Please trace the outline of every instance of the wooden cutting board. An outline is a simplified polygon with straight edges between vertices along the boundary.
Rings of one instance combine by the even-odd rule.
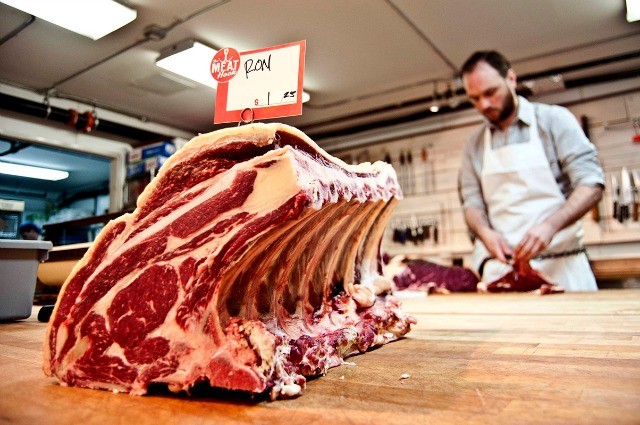
[[[457,294],[403,299],[405,310],[414,314],[419,321],[407,338],[347,360],[346,364],[330,370],[326,376],[310,381],[303,396],[295,399],[272,402],[234,395],[209,392],[192,397],[159,391],[142,397],[96,390],[62,387],[41,372],[41,350],[45,326],[33,317],[23,322],[0,323],[0,423],[23,424],[165,424],[240,423],[263,424],[385,424],[500,424],[504,423],[577,424],[640,424],[640,290],[624,289],[587,293],[540,296],[525,294]]]

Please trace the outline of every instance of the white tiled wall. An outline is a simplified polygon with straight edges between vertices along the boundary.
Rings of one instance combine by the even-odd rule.
[[[382,160],[388,154],[403,186],[405,197],[399,204],[390,220],[390,228],[419,220],[438,224],[439,238],[437,244],[432,239],[416,244],[409,242],[402,244],[393,241],[390,229],[384,234],[383,251],[392,255],[401,254],[416,255],[449,264],[453,258],[464,258],[465,265],[469,264],[469,256],[472,248],[464,221],[457,190],[457,179],[463,144],[478,123],[474,123],[420,135],[392,140],[370,146],[340,152],[336,155],[348,162]],[[578,119],[583,115],[589,118],[591,140],[597,147],[608,180],[604,199],[599,203],[600,221],[594,221],[591,212],[585,216],[585,241],[593,256],[613,257],[640,256],[640,223],[631,221],[620,223],[612,219],[611,174],[620,172],[622,166],[640,171],[640,143],[631,142],[634,131],[632,120],[639,117],[640,96],[637,92],[568,106]],[[411,172],[406,173],[408,152],[412,152]],[[405,166],[400,168],[400,153],[403,153]],[[406,174],[412,177],[412,185],[407,184]],[[427,151],[427,158],[423,161],[423,150]]]

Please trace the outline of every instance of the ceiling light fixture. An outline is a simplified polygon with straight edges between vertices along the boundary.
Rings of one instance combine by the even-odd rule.
[[[626,18],[628,22],[634,22],[640,20],[640,0],[626,0],[626,5],[627,11]]]
[[[549,80],[554,83],[559,83],[563,81],[563,75],[561,74],[555,74],[551,76],[549,76]]]
[[[66,179],[69,175],[69,173],[65,171],[51,169],[47,168],[24,165],[4,162],[0,162],[0,174],[5,174],[23,177],[34,178],[46,180],[55,181]]]
[[[86,1],[80,0],[0,0],[3,3],[44,20],[92,39],[97,40],[133,21],[137,16],[137,11],[112,0],[92,0],[89,5]]]
[[[437,94],[437,83],[435,80],[433,83],[433,94],[432,98],[433,100],[431,105],[429,109],[432,113],[436,113],[440,110],[439,109]]]
[[[216,52],[216,50],[200,42],[193,39],[188,39],[180,42],[161,51],[160,55],[156,61],[156,65],[169,71],[199,83],[215,89],[217,86],[217,81],[212,77],[210,69],[212,60]]]

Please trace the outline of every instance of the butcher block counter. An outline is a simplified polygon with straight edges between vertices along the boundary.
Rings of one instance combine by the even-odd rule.
[[[160,389],[147,396],[134,396],[103,391],[62,387],[52,378],[46,378],[41,371],[41,347],[46,326],[36,320],[37,306],[29,320],[0,324],[0,424],[167,424],[240,423],[263,424],[504,424],[640,424],[640,289],[619,289],[588,293],[560,294],[541,297],[529,294],[457,294],[403,299],[404,308],[418,319],[418,324],[406,338],[360,356],[348,358],[346,364],[330,370],[325,377],[309,381],[303,397],[272,402],[233,394],[203,391],[195,396],[175,395]]]

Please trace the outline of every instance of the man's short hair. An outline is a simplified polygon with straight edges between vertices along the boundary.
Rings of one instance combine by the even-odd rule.
[[[507,71],[511,68],[511,64],[503,55],[496,51],[475,51],[465,62],[461,68],[460,73],[460,77],[473,71],[479,62],[485,62],[495,69],[503,78],[507,76]]]

